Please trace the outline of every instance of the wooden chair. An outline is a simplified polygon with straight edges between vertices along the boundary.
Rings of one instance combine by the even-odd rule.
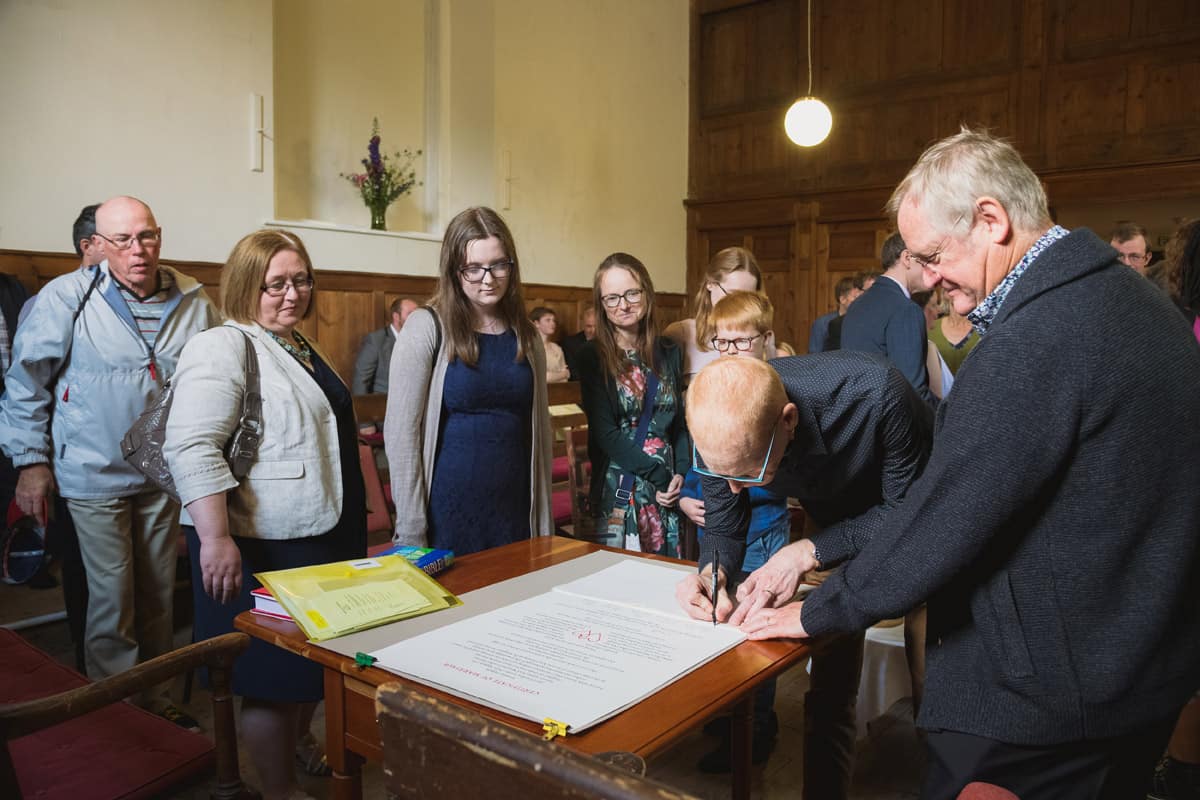
[[[380,686],[375,703],[381,731],[386,785],[389,798],[419,800],[460,797],[529,800],[692,800],[696,799],[636,773],[616,768],[598,757],[581,754],[531,734],[489,720],[474,712],[392,683]],[[611,754],[618,763],[625,757],[644,768],[644,762],[632,754]]]
[[[118,675],[92,683],[79,674],[58,663],[10,631],[0,630],[3,678],[0,697],[11,704],[0,706],[0,730],[4,745],[0,755],[0,798],[117,798],[160,797],[171,786],[210,769],[215,759],[217,782],[210,795],[215,800],[247,800],[259,794],[244,787],[240,777],[230,682],[232,662],[251,642],[247,634],[233,633],[196,643],[151,660]],[[202,736],[185,731],[166,720],[121,701],[198,666],[211,668],[215,747]]]
[[[359,447],[360,465],[364,481],[368,511],[367,533],[384,532],[392,533],[393,523],[387,498],[386,484],[378,468],[375,448],[360,436]]]
[[[564,429],[568,474],[568,489],[570,493],[573,534],[573,538],[591,541],[595,540],[595,520],[592,514],[589,500],[591,477],[591,464],[588,454],[588,428],[586,424]]]

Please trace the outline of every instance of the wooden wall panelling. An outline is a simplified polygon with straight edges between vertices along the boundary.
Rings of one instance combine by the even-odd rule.
[[[694,5],[693,123],[689,185],[693,201],[747,200],[770,197],[823,200],[827,193],[893,186],[928,143],[956,131],[960,123],[986,127],[1015,141],[1026,161],[1041,173],[1079,170],[1084,185],[1095,182],[1081,171],[1106,167],[1155,166],[1171,162],[1200,162],[1200,27],[1200,2],[1186,0],[815,0],[814,9],[815,90],[834,112],[834,131],[828,141],[811,150],[792,147],[784,137],[780,120],[789,101],[805,89],[804,39],[805,0],[742,2],[699,0]],[[795,75],[794,90],[785,92],[787,75]],[[794,47],[782,32],[791,28]],[[771,53],[783,63],[771,65]]]
[[[881,218],[872,220],[830,223],[820,223],[816,226],[818,247],[816,259],[819,273],[817,307],[818,315],[834,310],[837,305],[832,291],[837,282],[845,277],[851,277],[862,271],[880,271],[879,253],[883,242],[891,232],[890,221]]]

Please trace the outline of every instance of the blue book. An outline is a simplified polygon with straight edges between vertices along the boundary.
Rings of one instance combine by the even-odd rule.
[[[436,575],[453,565],[454,555],[451,550],[396,545],[377,553],[372,553],[373,556],[384,555],[398,555],[403,557],[415,566],[431,576]]]

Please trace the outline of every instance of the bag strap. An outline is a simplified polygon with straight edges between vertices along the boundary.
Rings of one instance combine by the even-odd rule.
[[[48,386],[54,387],[68,363],[73,343],[75,325],[84,307],[97,286],[101,276],[99,265],[91,267],[95,272],[93,278],[73,314],[71,324],[71,335],[67,342],[63,357]]]
[[[433,321],[435,330],[435,346],[433,352],[433,358],[432,362],[435,367],[442,343],[442,330],[440,320],[435,309],[428,305],[424,305],[420,307],[424,309],[430,314]]]
[[[245,348],[246,388],[243,398],[242,414],[232,439],[228,456],[232,475],[240,481],[245,476],[257,455],[262,435],[262,402],[260,381],[259,362],[250,336],[236,327],[243,336]]]
[[[659,385],[659,379],[653,370],[648,370],[646,386],[643,396],[643,407],[634,438],[635,447],[641,448],[647,436],[650,422]],[[618,503],[631,503],[634,485],[634,475],[629,472],[623,472],[616,495]]]

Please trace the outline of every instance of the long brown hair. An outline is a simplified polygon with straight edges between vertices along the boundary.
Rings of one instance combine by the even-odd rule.
[[[1200,312],[1200,218],[1183,224],[1174,234],[1165,246],[1165,260],[1162,268],[1166,274],[1166,280],[1169,292],[1178,302],[1195,312]]]
[[[526,316],[521,288],[519,260],[512,235],[504,220],[492,209],[485,207],[473,207],[460,212],[448,225],[441,248],[438,282],[430,305],[438,312],[444,332],[449,361],[459,360],[473,368],[478,362],[479,348],[475,330],[477,321],[476,312],[463,290],[459,271],[465,264],[467,246],[473,241],[494,237],[498,239],[506,255],[512,262],[506,290],[497,307],[497,316],[517,334],[516,361],[522,361],[534,346],[535,329]]]
[[[695,323],[695,339],[697,347],[703,352],[711,349],[710,342],[715,332],[711,320],[711,314],[713,306],[709,289],[709,283],[719,283],[729,273],[740,271],[747,271],[756,278],[755,291],[762,292],[762,274],[754,256],[748,249],[734,246],[722,249],[711,258],[705,276],[693,300]]]
[[[603,260],[595,272],[593,286],[593,301],[596,312],[596,334],[593,340],[607,377],[613,379],[624,373],[629,363],[627,356],[616,340],[616,328],[608,317],[607,311],[602,302],[600,285],[603,274],[614,268],[624,269],[634,277],[643,292],[642,302],[645,312],[639,321],[636,348],[643,364],[657,371],[654,356],[655,343],[659,335],[659,327],[657,319],[654,286],[645,265],[635,257],[626,253],[617,252],[610,255]]]

